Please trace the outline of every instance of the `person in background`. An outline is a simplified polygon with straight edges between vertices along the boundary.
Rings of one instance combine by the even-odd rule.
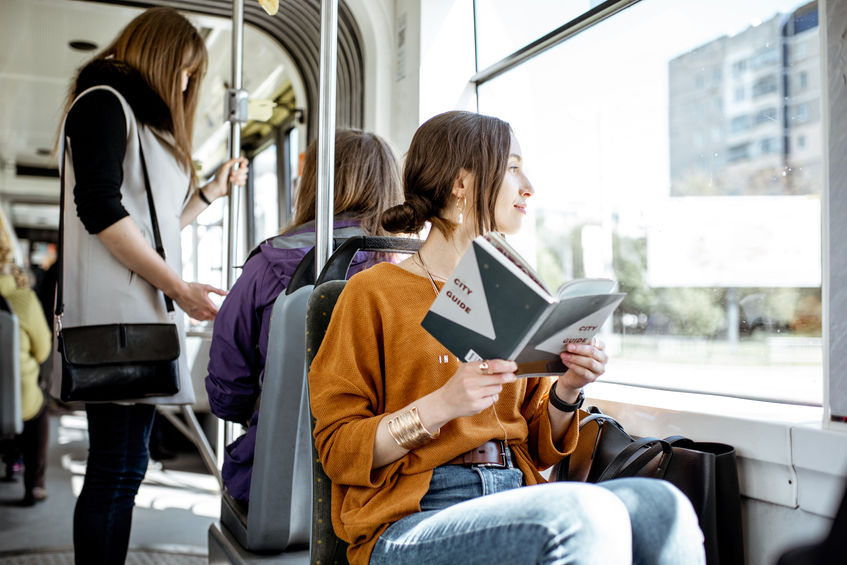
[[[270,319],[275,300],[287,287],[297,266],[315,242],[315,198],[317,187],[317,142],[312,142],[306,153],[303,172],[296,198],[294,218],[281,234],[262,242],[244,265],[243,272],[224,301],[214,325],[206,385],[212,412],[220,418],[248,425],[246,433],[227,446],[222,471],[224,482],[230,495],[241,503],[248,504],[258,420],[257,401],[260,395],[268,343]],[[355,130],[338,130],[335,141],[334,237],[341,238],[357,235],[385,235],[378,220],[384,211],[402,200],[396,159],[388,144],[376,134]],[[374,261],[365,252],[354,257],[349,273],[357,272]]]
[[[206,68],[207,54],[203,38],[186,18],[169,7],[149,8],[131,21],[110,45],[79,70],[70,87],[61,138],[65,145],[61,157],[64,169],[63,272],[64,327],[121,323],[168,323],[171,319],[165,308],[163,293],[176,302],[175,318],[182,341],[180,361],[181,388],[177,395],[111,403],[86,403],[89,443],[85,479],[75,507],[73,533],[76,564],[123,564],[127,553],[135,496],[147,470],[149,456],[148,445],[156,404],[192,404],[194,397],[184,343],[183,312],[196,320],[213,320],[218,310],[208,295],[226,293],[209,285],[182,280],[180,229],[190,224],[212,201],[227,194],[231,183],[244,184],[247,173],[245,158],[225,161],[211,182],[200,188],[193,165],[191,143],[199,89]],[[145,173],[148,177],[166,259],[154,249]],[[54,395],[58,397],[61,375],[53,378]]]
[[[15,264],[11,238],[7,233],[8,228],[0,215],[0,251],[0,293],[6,300],[18,319],[20,332],[20,366],[22,418],[24,422],[22,433],[15,437],[14,443],[17,451],[23,455],[23,472],[24,494],[22,502],[23,506],[31,506],[46,499],[45,480],[47,449],[49,441],[49,418],[47,402],[38,382],[40,366],[49,356],[52,343],[52,336],[43,311],[35,292],[31,289],[25,272]]]
[[[339,297],[320,348],[309,370],[309,385],[316,450],[332,485],[332,523],[337,536],[349,543],[348,558],[353,565],[455,564],[460,563],[651,565],[704,564],[703,537],[690,501],[669,482],[632,477],[594,484],[546,481],[541,474],[576,448],[582,387],[603,375],[608,358],[602,341],[570,345],[559,355],[567,370],[558,376],[517,378],[518,366],[512,361],[492,358],[462,363],[423,329],[420,323],[473,238],[490,230],[514,235],[522,226],[534,189],[525,175],[522,152],[508,124],[496,118],[467,112],[446,112],[425,122],[415,133],[406,158],[403,178],[405,202],[385,212],[381,221],[387,232],[418,233],[428,221],[433,227],[419,251],[399,264],[379,264],[352,277]]]

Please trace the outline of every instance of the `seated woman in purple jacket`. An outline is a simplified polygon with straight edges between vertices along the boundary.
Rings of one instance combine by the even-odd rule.
[[[287,287],[298,264],[314,244],[315,197],[317,184],[317,150],[314,141],[307,150],[302,178],[295,201],[295,218],[282,233],[261,243],[245,264],[241,275],[223,302],[214,324],[206,386],[212,412],[223,419],[249,425],[246,433],[227,446],[222,472],[226,488],[236,500],[248,503],[258,418],[257,400],[260,394],[267,349],[271,313],[276,299]],[[375,134],[353,130],[338,130],[335,141],[334,224],[335,238],[359,235],[386,235],[379,222],[381,212],[403,201],[396,160],[388,144]],[[358,253],[350,267],[351,276],[373,262],[367,253]]]

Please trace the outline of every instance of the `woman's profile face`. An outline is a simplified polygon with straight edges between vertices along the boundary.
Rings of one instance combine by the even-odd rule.
[[[520,146],[512,134],[506,172],[501,184],[495,207],[495,220],[498,230],[507,234],[513,234],[519,231],[526,215],[527,199],[534,193],[534,189],[524,173]]]

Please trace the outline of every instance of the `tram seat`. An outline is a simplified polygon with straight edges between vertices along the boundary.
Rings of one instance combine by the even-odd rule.
[[[347,564],[346,552],[348,544],[336,536],[331,521],[331,482],[324,470],[314,444],[314,436],[312,433],[313,513],[311,555],[311,563],[329,563],[343,565]],[[318,285],[310,298],[307,311],[306,327],[307,331],[306,340],[306,363],[310,365],[321,344],[338,297],[346,284],[346,280],[333,280]],[[315,418],[311,417],[311,428],[314,432]]]
[[[0,437],[9,437],[21,433],[23,429],[21,398],[20,356],[20,333],[18,319],[5,299],[0,295]]]
[[[309,441],[308,402],[304,374],[304,321],[307,301],[313,287],[306,284],[291,294],[283,293],[277,298],[272,311],[268,347],[259,416],[250,492],[250,505],[245,508],[225,492],[222,497],[221,522],[244,548],[252,552],[279,552],[308,548],[311,523],[311,478]]]
[[[213,523],[209,532],[209,563],[242,563],[263,562],[305,564],[309,562],[308,548],[311,524],[311,464],[308,398],[304,375],[304,324],[306,304],[313,287],[305,284],[291,294],[283,293],[275,301],[271,317],[268,351],[264,376],[252,475],[250,504],[246,508],[224,491],[222,495],[220,530]]]

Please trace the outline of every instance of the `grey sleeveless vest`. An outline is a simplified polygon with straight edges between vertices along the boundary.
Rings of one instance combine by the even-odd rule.
[[[100,324],[169,322],[162,292],[119,262],[96,236],[87,232],[76,213],[73,197],[75,182],[72,159],[73,147],[68,146],[63,153],[65,172],[64,249],[64,273],[63,280],[64,306],[63,327]],[[113,92],[123,107],[127,126],[126,151],[123,163],[122,204],[150,246],[154,248],[152,226],[140,160],[139,137],[143,147],[161,235],[168,265],[182,277],[180,226],[180,217],[187,199],[189,177],[173,156],[171,135],[145,126],[137,121],[130,105],[118,91],[108,86],[96,86],[81,93],[73,103],[92,90],[103,89]],[[157,404],[190,404],[196,401],[186,356],[183,312],[175,303],[175,319],[181,339],[180,372],[180,392],[170,397],[139,399],[130,402]],[[53,393],[58,399],[61,383],[61,362],[54,362]],[[54,359],[60,359],[57,352],[54,337]]]

